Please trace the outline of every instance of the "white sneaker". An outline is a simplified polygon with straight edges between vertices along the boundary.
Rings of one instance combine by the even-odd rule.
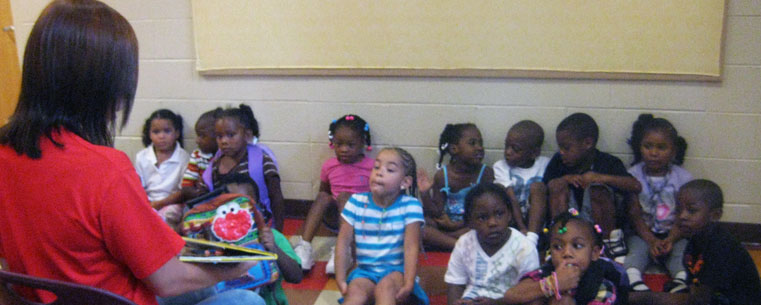
[[[294,247],[294,251],[301,261],[302,270],[307,271],[311,270],[311,269],[315,263],[312,252],[312,248],[311,243],[306,241],[300,238]]]
[[[335,246],[332,246],[330,252],[331,254],[329,260],[327,261],[326,268],[325,270],[326,274],[335,274]]]

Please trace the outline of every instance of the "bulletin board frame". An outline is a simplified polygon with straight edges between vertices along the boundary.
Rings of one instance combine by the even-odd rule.
[[[726,0],[625,1],[621,0],[515,1],[479,0],[396,1],[392,0],[370,1],[342,0],[322,1],[274,0],[192,0],[194,37],[196,50],[196,68],[202,75],[311,75],[374,76],[492,77],[721,81],[726,7]]]

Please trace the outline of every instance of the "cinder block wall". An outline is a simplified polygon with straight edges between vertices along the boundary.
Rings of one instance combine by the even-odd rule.
[[[332,154],[327,144],[327,127],[332,119],[346,113],[357,113],[370,121],[374,146],[399,145],[411,151],[420,165],[433,173],[437,157],[436,146],[439,134],[447,122],[474,122],[481,128],[488,151],[486,160],[490,165],[501,157],[504,136],[509,126],[521,119],[533,119],[544,127],[546,133],[543,154],[550,156],[556,149],[554,129],[561,119],[571,113],[581,111],[591,114],[601,127],[600,149],[613,153],[628,162],[632,158],[626,142],[632,121],[643,111],[670,119],[690,144],[685,167],[696,176],[715,180],[724,188],[726,201],[724,221],[761,224],[761,61],[761,0],[729,0],[723,71],[724,79],[721,83],[697,82],[454,78],[302,77],[202,76],[195,71],[190,0],[105,0],[132,22],[140,43],[140,77],[136,103],[129,123],[117,137],[116,146],[132,157],[141,148],[140,131],[145,118],[155,109],[168,108],[181,113],[188,123],[185,129],[187,150],[195,149],[193,125],[199,114],[214,107],[245,103],[253,107],[262,131],[262,141],[272,148],[280,161],[285,197],[291,199],[312,199],[317,191],[320,164]],[[21,55],[32,24],[47,1],[43,0],[11,0]]]

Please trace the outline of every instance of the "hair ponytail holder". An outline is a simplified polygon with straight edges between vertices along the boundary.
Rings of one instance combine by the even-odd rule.
[[[348,121],[352,121],[356,118],[352,115],[348,115],[344,118]]]
[[[447,147],[448,147],[448,143],[443,143],[440,147],[440,151],[446,151]]]
[[[574,208],[571,208],[567,211],[573,216],[579,216],[579,211]]]
[[[369,144],[366,148],[367,151],[371,151],[372,150],[372,146],[370,145]]]
[[[364,126],[364,130],[365,132],[369,132],[369,125],[366,123]]]
[[[337,120],[335,119],[333,119],[331,124],[333,124],[337,123]]]
[[[256,137],[253,137],[252,142],[252,144],[256,145],[259,141],[258,137],[254,136]]]
[[[599,234],[603,233],[602,232],[602,230],[600,226],[598,225],[600,224],[595,224],[594,227],[595,231]]]

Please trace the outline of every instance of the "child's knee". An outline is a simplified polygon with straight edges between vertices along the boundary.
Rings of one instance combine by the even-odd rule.
[[[559,179],[554,179],[549,181],[547,185],[547,188],[550,194],[560,194],[567,193],[569,189],[567,184],[563,179],[557,178]]]
[[[375,288],[375,295],[376,299],[380,297],[386,297],[390,296],[394,297],[401,286],[401,283],[403,283],[403,277],[402,273],[396,271],[387,275],[381,279]]]
[[[530,193],[533,194],[546,194],[548,190],[547,186],[544,183],[540,182],[535,182],[530,185]]]

